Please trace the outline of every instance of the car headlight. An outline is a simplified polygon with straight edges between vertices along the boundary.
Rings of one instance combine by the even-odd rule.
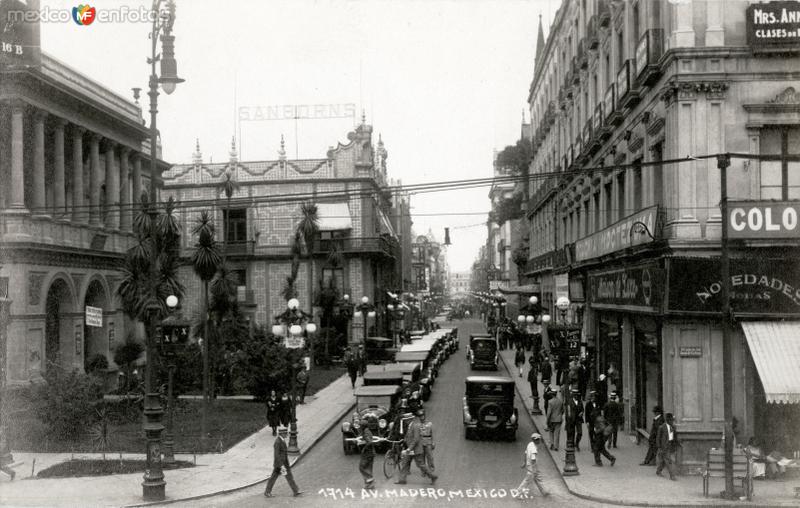
[[[512,424],[516,423],[517,416],[515,415],[517,414],[512,414],[510,418],[509,417],[509,422]]]
[[[343,422],[342,425],[342,431],[346,433],[351,431],[351,424],[348,422]]]
[[[390,431],[392,430],[394,426],[394,422],[390,422],[388,426],[388,430]]]
[[[381,419],[378,421],[378,425],[380,429],[382,429],[386,428],[387,424],[387,422],[385,419]]]

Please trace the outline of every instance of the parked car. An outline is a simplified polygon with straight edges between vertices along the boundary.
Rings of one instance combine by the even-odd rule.
[[[394,348],[392,339],[381,337],[367,337],[365,341],[365,351],[368,363],[373,363],[390,362],[394,361],[394,356],[398,348]]]
[[[480,368],[498,370],[498,348],[496,339],[492,335],[486,334],[470,334],[470,339],[468,357],[471,369],[476,369]]]
[[[355,391],[356,407],[349,421],[343,422],[341,428],[343,440],[343,448],[345,455],[356,453],[358,448],[355,442],[349,440],[360,435],[361,420],[368,414],[375,416],[376,428],[370,429],[376,437],[388,437],[389,425],[394,419],[402,391],[401,387],[397,385],[373,385],[357,387]]]
[[[466,439],[472,439],[478,434],[503,438],[512,441],[516,439],[516,431],[518,427],[518,410],[514,407],[515,389],[514,380],[509,377],[501,376],[468,376],[465,381],[466,387],[463,402],[463,416],[464,434]]]
[[[368,371],[363,376],[363,386],[402,386],[404,382],[404,377],[402,372],[394,370],[373,371],[368,368]]]
[[[402,386],[405,391],[413,392],[418,390],[421,399],[426,402],[429,398],[432,390],[430,380],[427,376],[423,377],[421,373],[421,367],[420,362],[394,362],[396,363],[386,364],[384,367],[387,372],[394,371],[402,376]]]

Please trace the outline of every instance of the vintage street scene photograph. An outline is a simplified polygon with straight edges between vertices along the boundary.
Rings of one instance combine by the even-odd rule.
[[[800,506],[800,0],[0,0],[0,506],[18,508],[172,507],[200,508],[291,507],[796,507]]]

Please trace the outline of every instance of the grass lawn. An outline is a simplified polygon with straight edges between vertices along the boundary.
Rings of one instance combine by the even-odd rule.
[[[192,399],[182,399],[177,402],[174,415],[174,453],[192,453],[223,452],[266,425],[266,411],[264,403],[255,401],[219,399],[214,401],[208,416],[208,439],[201,439],[202,412],[202,400]],[[87,427],[86,432],[76,436],[49,436],[46,429],[30,409],[16,407],[9,419],[9,436],[12,449],[22,452],[100,452],[92,437],[92,429]],[[132,421],[108,424],[109,447],[104,451],[110,453],[144,453],[145,443],[142,418]],[[315,367],[310,373],[306,396],[312,395],[346,373],[343,367]],[[166,426],[167,418],[166,411],[162,420]]]
[[[53,478],[99,476],[144,472],[146,464],[145,460],[95,460],[75,459],[60,463],[38,472],[36,476],[39,478]],[[185,461],[177,461],[173,464],[162,464],[164,470],[190,467],[194,467],[193,463]]]

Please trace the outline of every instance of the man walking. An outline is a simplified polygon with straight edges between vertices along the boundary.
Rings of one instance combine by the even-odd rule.
[[[606,446],[607,437],[606,432],[607,423],[602,415],[597,415],[594,426],[594,440],[592,443],[592,450],[594,454],[595,461],[594,466],[603,467],[601,455],[605,457],[610,461],[610,465],[614,466],[616,458],[607,451],[605,446]]]
[[[358,375],[359,367],[358,360],[355,354],[351,351],[346,351],[344,360],[351,382],[352,388],[355,388],[355,382]]]
[[[609,437],[609,447],[617,448],[617,443],[618,429],[622,426],[624,419],[622,407],[618,401],[617,396],[617,392],[612,392],[609,397],[609,401],[606,405],[605,410],[605,415],[607,422],[611,427],[611,433]]]
[[[665,464],[669,473],[670,480],[677,481],[675,470],[675,454],[679,445],[677,439],[673,423],[673,416],[670,412],[665,415],[665,422],[659,427],[657,435],[657,443],[658,447],[657,458],[657,467],[656,474],[660,476]]]
[[[584,409],[583,404],[580,398],[580,392],[578,388],[573,388],[570,390],[571,396],[569,403],[572,405],[572,409],[574,416],[574,421],[572,422],[574,435],[574,441],[575,451],[580,451],[579,444],[583,435],[582,431],[584,420]]]
[[[538,365],[534,354],[529,359],[529,365],[530,367],[528,372],[527,379],[530,385],[533,402],[532,412],[535,414],[540,414],[539,405],[538,378]]]
[[[600,408],[594,399],[595,397],[595,392],[593,390],[589,392],[587,401],[584,408],[584,416],[586,423],[588,438],[591,447],[593,446],[594,438],[594,425],[596,417],[601,413]]]
[[[564,407],[560,392],[556,392],[556,393],[549,402],[546,415],[546,420],[550,434],[550,450],[558,450],[561,427],[563,419]]]
[[[406,480],[407,476],[410,472],[411,462],[413,460],[424,476],[430,478],[432,484],[435,483],[438,477],[429,470],[425,462],[421,436],[421,421],[419,417],[425,412],[420,408],[406,431],[404,440],[406,446],[400,467],[399,478],[396,484],[407,484]]]
[[[538,470],[536,459],[538,452],[537,444],[541,441],[542,437],[539,433],[533,433],[524,453],[524,462],[521,467],[526,468],[526,475],[517,489],[519,497],[528,494],[530,483],[534,482],[542,495],[547,497],[549,494],[542,484],[541,474]]]
[[[269,477],[264,494],[265,497],[273,497],[272,489],[279,476],[281,475],[282,469],[285,469],[286,478],[289,485],[293,492],[294,497],[300,497],[303,493],[299,489],[294,480],[288,458],[288,453],[286,441],[288,430],[286,427],[280,427],[278,431],[278,436],[275,440],[274,444],[273,467],[272,475]]]
[[[297,374],[296,378],[296,382],[297,396],[296,394],[297,403],[304,404],[304,399],[309,379],[308,372],[303,364]]]
[[[653,465],[655,460],[658,448],[657,443],[657,436],[659,427],[663,424],[663,413],[660,406],[656,405],[652,410],[654,415],[648,440],[648,449],[645,457],[643,461],[640,465]]]
[[[363,477],[365,482],[365,489],[370,490],[374,490],[373,466],[375,455],[375,451],[374,447],[376,440],[372,433],[372,428],[377,426],[377,422],[375,416],[371,415],[367,415],[361,422],[361,435],[358,440],[358,444],[363,445],[359,465],[359,470]]]
[[[432,452],[435,448],[435,444],[433,441],[433,426],[431,421],[427,420],[424,410],[420,416],[421,426],[421,437],[423,448],[424,460],[429,469],[432,473],[435,471],[435,467]]]

